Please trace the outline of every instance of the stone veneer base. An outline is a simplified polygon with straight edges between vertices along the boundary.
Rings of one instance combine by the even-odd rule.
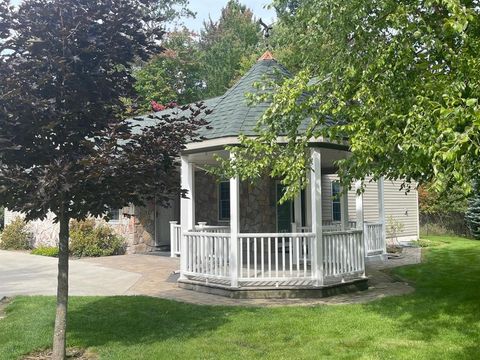
[[[283,299],[306,298],[321,298],[341,294],[367,290],[368,288],[368,278],[363,278],[332,285],[327,285],[320,287],[309,286],[299,287],[245,287],[233,288],[217,284],[207,283],[185,279],[178,281],[178,286],[184,289],[236,299]]]

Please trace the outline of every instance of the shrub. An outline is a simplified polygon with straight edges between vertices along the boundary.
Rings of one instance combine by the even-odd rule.
[[[45,256],[54,257],[58,257],[59,250],[58,247],[41,246],[37,248],[36,248],[31,251],[31,254]]]
[[[116,255],[123,254],[125,251],[125,243],[123,238],[114,233],[113,229],[106,225],[96,225],[95,220],[89,219],[80,222],[72,220],[70,230],[70,255],[81,257],[87,256],[94,257]]]
[[[394,244],[398,244],[398,240],[399,234],[403,232],[404,228],[404,224],[399,221],[392,216],[389,216],[386,229],[387,236],[392,239],[393,243]]]
[[[27,250],[31,248],[32,234],[28,231],[27,224],[22,218],[17,217],[8,225],[7,225],[1,235],[0,245],[0,249],[9,250]]]

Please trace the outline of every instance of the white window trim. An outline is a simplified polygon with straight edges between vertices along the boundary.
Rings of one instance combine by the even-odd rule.
[[[220,188],[222,183],[229,183],[229,180],[225,180],[218,182],[217,191],[217,221],[220,223],[230,224],[231,216],[233,214],[230,214],[230,219],[221,219],[220,216],[221,211],[220,206],[220,200],[221,202],[220,195]],[[229,195],[229,202],[230,200],[230,193]]]
[[[119,208],[121,209],[118,209],[119,214],[118,219],[110,219],[106,222],[109,224],[115,225],[120,223],[121,222],[121,218],[123,214],[122,213],[123,208]]]
[[[278,205],[279,207],[278,200],[278,184],[282,184],[280,180],[275,180],[275,213],[276,231],[277,233],[281,233],[279,231],[278,212]],[[293,221],[292,212],[291,210],[290,212],[290,225]],[[292,203],[294,202],[291,200],[287,200],[291,202],[291,208],[290,210],[294,209],[293,208]]]
[[[333,188],[335,183],[339,183],[339,180],[333,180],[331,183],[331,202],[332,200],[331,213],[332,223],[341,223],[341,219],[339,220],[334,220],[334,205],[333,207],[334,201],[335,201]],[[340,218],[341,216],[341,212],[342,202],[340,198],[337,201],[339,202],[340,208]]]

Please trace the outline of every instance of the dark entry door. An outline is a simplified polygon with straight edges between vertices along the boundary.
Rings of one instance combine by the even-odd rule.
[[[283,185],[277,182],[276,186],[277,220],[277,232],[283,232],[290,233],[292,229],[291,230],[292,216],[292,201],[287,201],[281,204],[278,203],[279,199],[283,196],[285,190]]]

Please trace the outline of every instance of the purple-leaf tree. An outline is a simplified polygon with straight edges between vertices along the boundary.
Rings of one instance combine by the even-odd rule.
[[[206,110],[202,104],[172,109],[162,116],[151,115],[149,121],[130,121],[123,118],[122,98],[133,98],[133,80],[130,70],[135,61],[148,59],[152,54],[163,50],[157,45],[163,34],[162,26],[145,26],[154,23],[161,25],[163,20],[151,17],[158,12],[148,10],[156,4],[147,0],[25,0],[16,8],[9,7],[8,1],[0,0],[0,203],[12,210],[24,213],[27,220],[44,219],[48,212],[53,212],[60,225],[57,305],[53,344],[53,359],[65,359],[66,341],[68,290],[69,220],[74,219],[81,220],[91,216],[105,216],[108,208],[119,208],[131,203],[141,205],[155,197],[159,203],[167,204],[169,199],[182,193],[178,181],[178,154],[187,141],[195,140],[196,129],[204,123],[202,118]]]

